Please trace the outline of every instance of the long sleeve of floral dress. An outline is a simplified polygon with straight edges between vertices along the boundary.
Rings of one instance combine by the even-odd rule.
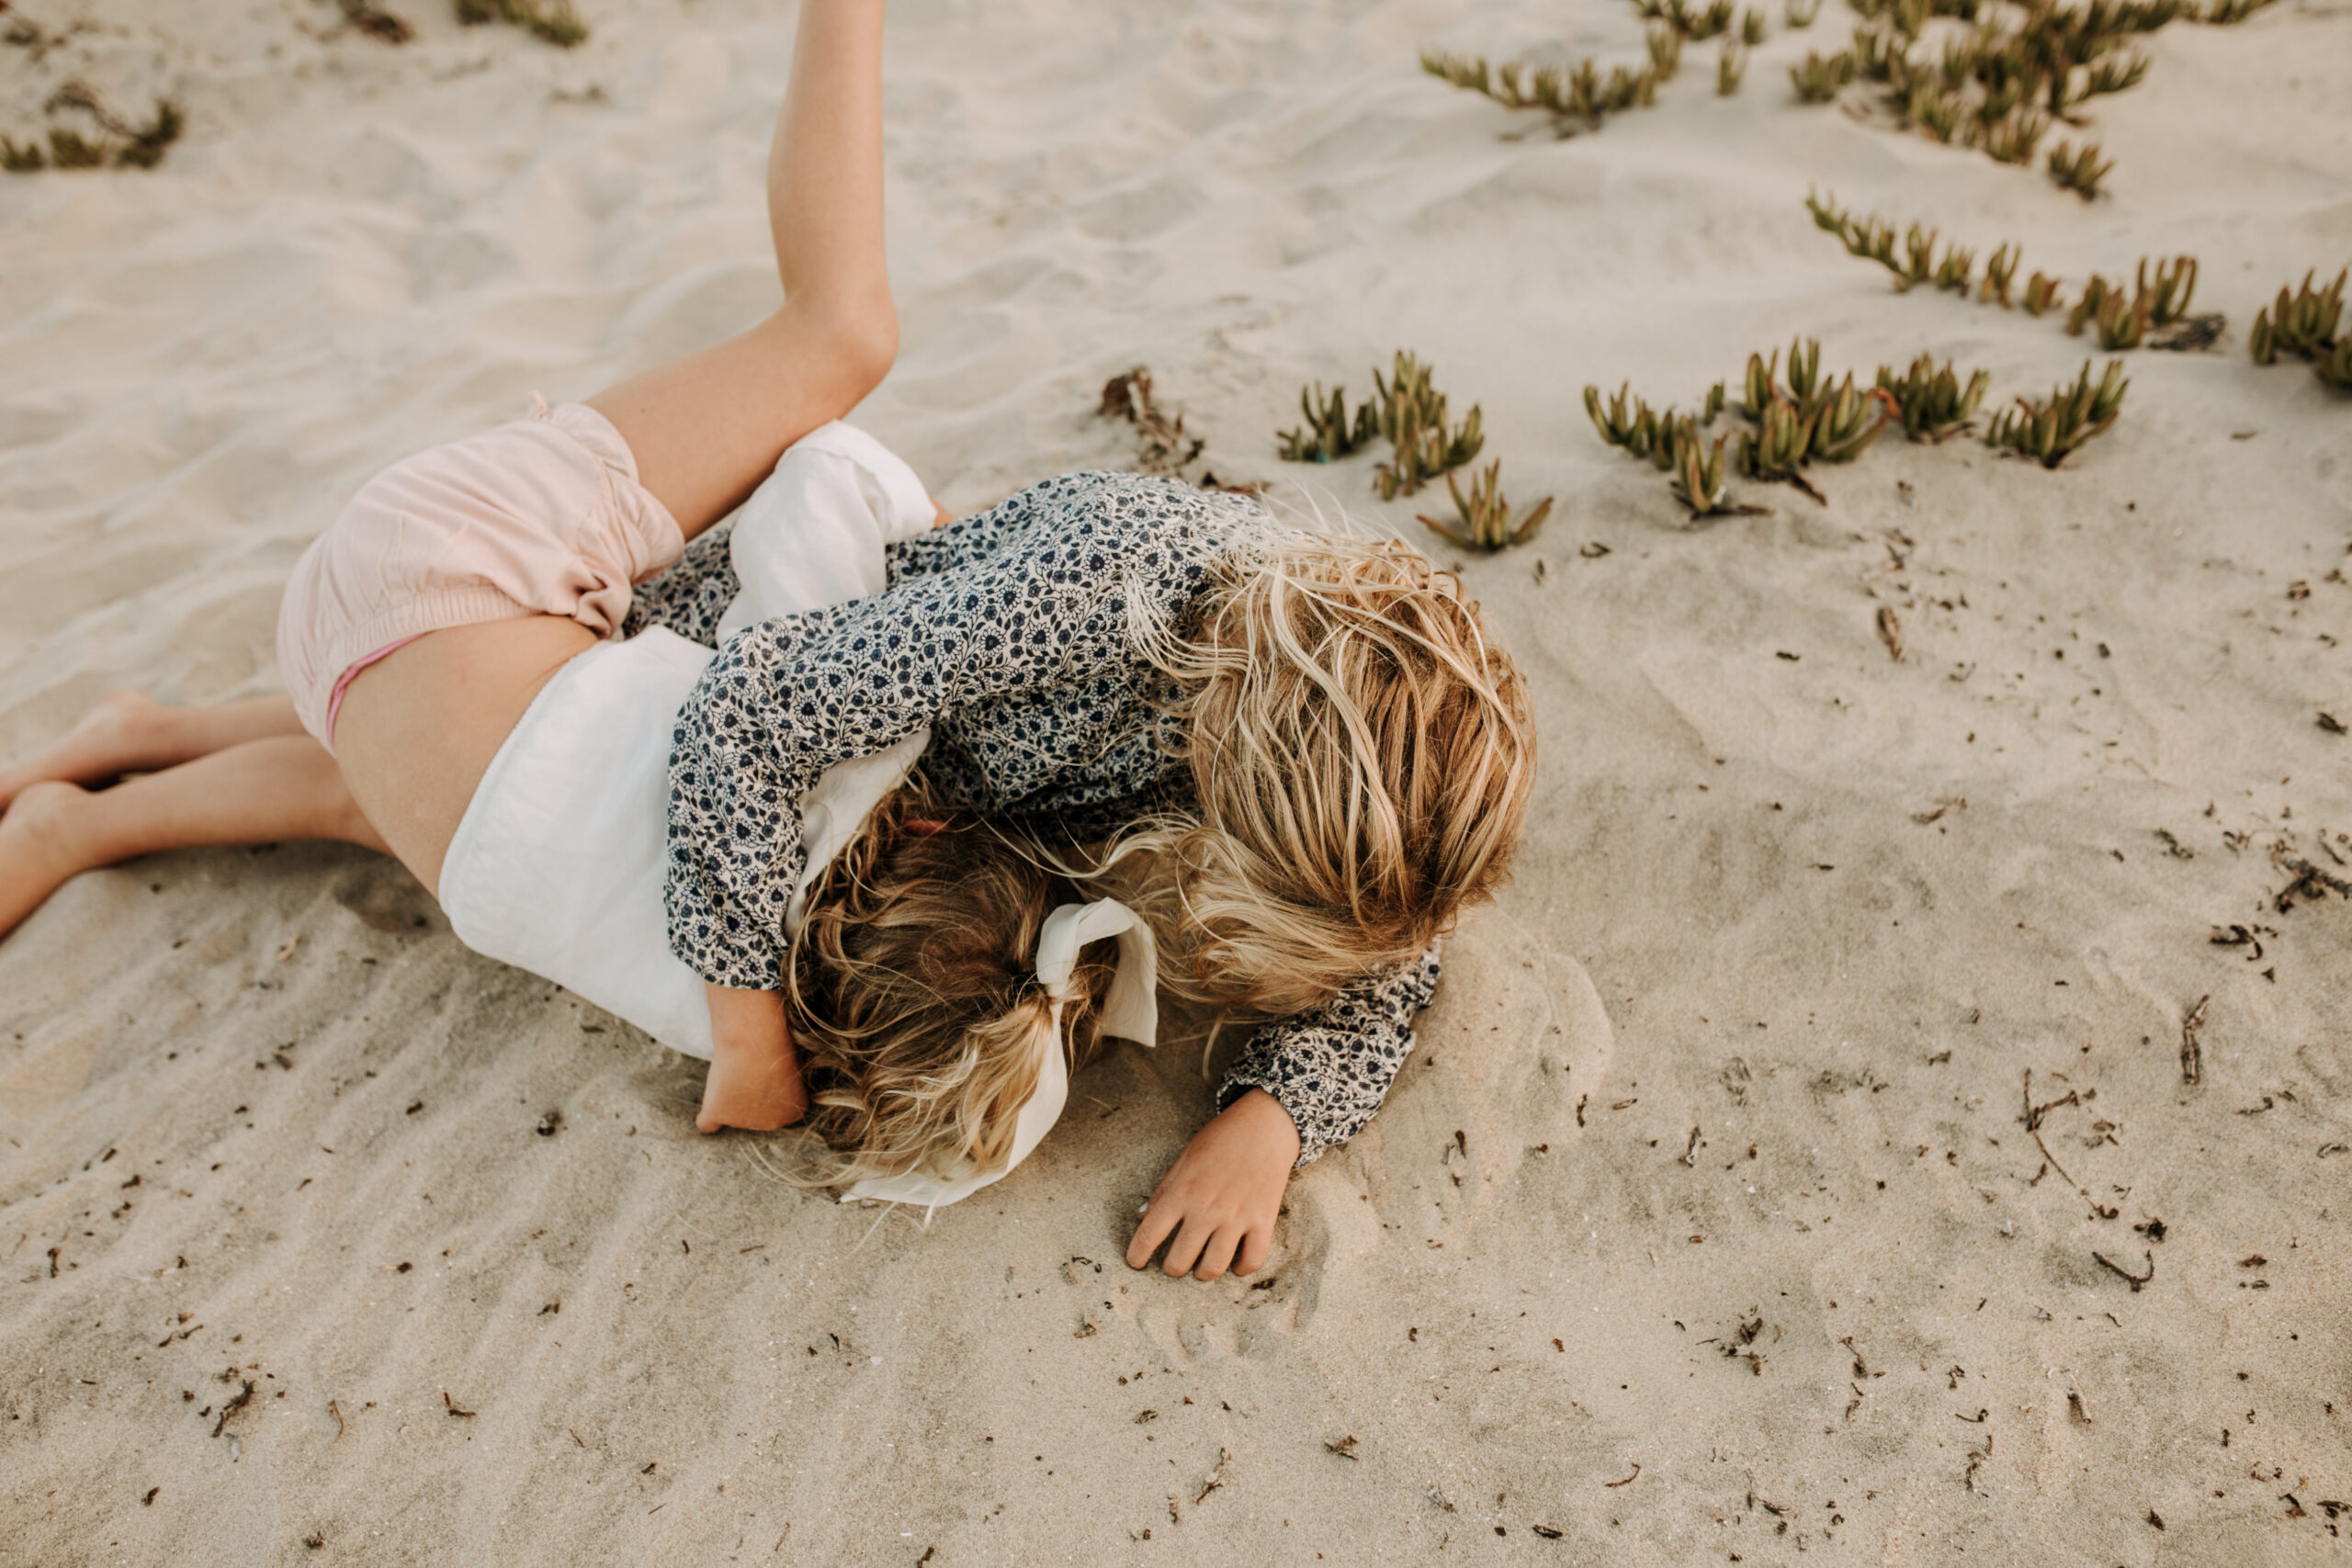
[[[1411,1020],[1432,998],[1442,969],[1434,944],[1416,961],[1369,974],[1346,987],[1330,1002],[1260,1028],[1218,1085],[1217,1104],[1222,1111],[1252,1088],[1262,1089],[1283,1104],[1297,1127],[1302,1144],[1297,1164],[1302,1166],[1351,1138],[1370,1122],[1416,1043]]]

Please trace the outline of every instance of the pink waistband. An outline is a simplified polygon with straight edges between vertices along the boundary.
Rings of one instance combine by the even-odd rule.
[[[401,638],[368,653],[345,669],[337,678],[330,694],[326,716],[326,731],[331,742],[339,708],[348,687],[356,675],[367,668],[428,634],[417,633]]]

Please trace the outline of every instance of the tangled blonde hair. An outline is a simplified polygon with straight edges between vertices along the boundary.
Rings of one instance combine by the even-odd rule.
[[[936,806],[917,784],[888,797],[814,888],[786,966],[787,1019],[812,1103],[796,1160],[782,1174],[809,1188],[919,1171],[943,1178],[1001,1162],[1013,1142],[1019,1112],[1035,1089],[1046,1049],[1067,1049],[1073,1071],[1100,1050],[1099,1003],[1113,976],[1115,942],[1091,943],[1082,953],[1057,1041],[1052,1003],[1034,973],[1041,926],[1057,904],[1076,896],[1017,840],[990,826]]]
[[[1117,842],[1103,866],[1144,851],[1146,874],[1121,876],[1159,937],[1163,985],[1181,996],[1269,1015],[1287,1015],[1327,1001],[1350,979],[1418,955],[1468,907],[1488,900],[1508,877],[1532,787],[1536,744],[1524,682],[1507,655],[1490,643],[1459,581],[1406,545],[1284,530],[1246,543],[1219,564],[1205,601],[1188,627],[1137,629],[1148,658],[1173,684],[1171,743],[1189,768],[1198,815],[1161,818]]]

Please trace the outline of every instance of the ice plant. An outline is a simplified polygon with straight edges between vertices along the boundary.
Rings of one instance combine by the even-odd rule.
[[[2123,361],[2110,360],[2101,379],[2095,386],[2087,359],[2075,387],[2056,386],[2046,401],[2018,398],[2015,408],[1996,414],[1984,438],[1989,446],[2014,451],[2053,469],[2085,443],[2108,430],[2116,421],[2129,381],[2122,376]]]
[[[2112,161],[2101,163],[2099,143],[2086,141],[2077,150],[2069,142],[2062,141],[2049,152],[2046,165],[2051,180],[2062,189],[2073,191],[2087,202],[2096,198],[2101,180],[2113,167]]]
[[[1343,387],[1334,388],[1327,398],[1318,380],[1311,389],[1302,389],[1299,403],[1306,423],[1302,430],[1278,432],[1279,452],[1283,460],[1325,463],[1343,457],[1368,445],[1378,436],[1377,412],[1371,402],[1359,406],[1351,420]]]
[[[1426,514],[1417,514],[1420,522],[1462,547],[1491,552],[1531,539],[1549,514],[1554,498],[1544,497],[1514,521],[1510,503],[1499,489],[1499,460],[1488,464],[1483,473],[1474,478],[1466,496],[1452,473],[1445,478],[1459,522],[1459,526]]]
[[[1900,378],[1889,367],[1880,367],[1876,385],[1890,400],[1906,435],[1911,441],[1939,443],[1968,426],[1990,385],[1989,372],[1973,370],[1964,389],[1949,361],[1938,368],[1931,355],[1921,355]]]

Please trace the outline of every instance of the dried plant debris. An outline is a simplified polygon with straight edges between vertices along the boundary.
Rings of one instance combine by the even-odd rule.
[[[38,141],[20,143],[0,135],[0,169],[10,173],[112,168],[153,169],[186,129],[183,112],[172,100],[155,100],[151,119],[141,125],[124,120],[94,90],[78,82],[70,82],[51,96],[43,111],[53,118],[66,112],[88,118],[100,130],[94,140],[71,125],[51,125],[46,130],[46,146]]]
[[[1510,503],[1499,488],[1499,460],[1488,464],[1483,473],[1474,478],[1466,496],[1452,473],[1446,476],[1447,486],[1456,512],[1459,525],[1425,514],[1418,514],[1420,522],[1460,546],[1489,552],[1522,543],[1532,537],[1550,513],[1555,499],[1545,496],[1515,519]]]
[[[2097,198],[2101,180],[2113,169],[2112,160],[2101,162],[2099,143],[2085,141],[2079,149],[2065,141],[2062,141],[2048,153],[2046,166],[2051,181],[2063,190],[2070,190],[2086,201]]]
[[[2016,452],[2053,469],[2085,443],[2109,429],[2116,421],[2128,384],[2120,359],[2109,361],[2101,378],[2094,385],[2087,359],[2074,387],[2056,386],[2046,401],[2018,398],[2015,408],[1996,414],[1985,436],[1987,446]]]
[[[2248,341],[2252,359],[2258,365],[2272,365],[2281,354],[2299,355],[2312,362],[2322,381],[2336,390],[2352,391],[2352,332],[2342,331],[2345,290],[2352,269],[2345,269],[2326,288],[2313,289],[2314,272],[2308,274],[2295,291],[2281,288],[2273,305],[2258,313]]]
[[[493,23],[514,25],[557,47],[570,49],[587,39],[589,28],[577,14],[571,0],[455,0],[458,21],[468,26]]]
[[[1105,382],[1097,411],[1100,417],[1127,421],[1136,431],[1138,467],[1143,473],[1161,477],[1180,477],[1183,468],[1199,457],[1205,446],[1204,439],[1187,435],[1181,412],[1171,416],[1162,412],[1153,401],[1152,378],[1148,367],[1138,365]]]

